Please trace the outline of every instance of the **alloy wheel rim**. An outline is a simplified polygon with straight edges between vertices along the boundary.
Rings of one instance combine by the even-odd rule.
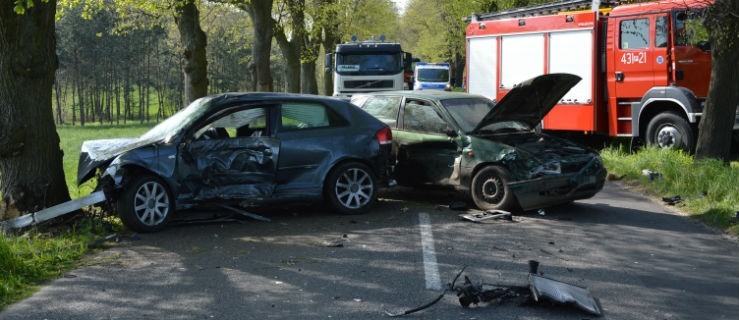
[[[140,186],[136,192],[134,198],[134,211],[138,220],[145,225],[150,226],[156,226],[162,223],[168,215],[170,206],[169,197],[164,187],[160,184],[153,181],[149,181]]]
[[[364,170],[357,168],[351,168],[340,175],[336,183],[335,191],[336,197],[343,207],[354,209],[360,208],[368,204],[371,200],[374,187],[370,174]]]

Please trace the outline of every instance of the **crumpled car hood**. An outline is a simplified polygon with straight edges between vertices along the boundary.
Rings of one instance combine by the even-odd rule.
[[[156,142],[149,140],[142,140],[138,138],[116,138],[114,139],[104,139],[84,141],[81,148],[80,157],[78,165],[78,174],[77,181],[78,185],[90,179],[95,174],[95,169],[112,160],[117,156],[125,152]]]
[[[559,101],[567,92],[582,79],[578,76],[570,74],[560,73],[562,74],[547,74],[536,77],[523,82],[509,91],[485,116],[478,124],[473,131],[476,131],[486,126],[496,122],[513,120],[524,122],[532,128],[536,126],[543,118]]]

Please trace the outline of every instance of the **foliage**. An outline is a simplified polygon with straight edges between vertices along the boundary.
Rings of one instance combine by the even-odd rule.
[[[0,274],[0,311],[8,305],[29,295],[36,286],[49,279],[57,277],[73,267],[75,263],[88,249],[86,244],[95,238],[97,234],[102,234],[102,228],[98,225],[94,227],[89,221],[81,225],[55,234],[34,229],[20,236],[10,236],[0,234],[0,270],[4,270]]]
[[[610,147],[601,151],[601,155],[608,170],[610,176],[622,177],[629,183],[636,183],[650,192],[660,197],[670,197],[679,196],[684,200],[677,204],[679,208],[713,226],[728,230],[739,235],[739,225],[735,222],[731,222],[739,207],[739,190],[736,186],[736,181],[739,181],[739,163],[733,163],[729,166],[720,160],[712,159],[696,162],[690,155],[677,150],[648,148],[632,154],[626,151],[625,147]],[[656,178],[650,179],[649,175],[643,175],[643,169],[660,174]]]

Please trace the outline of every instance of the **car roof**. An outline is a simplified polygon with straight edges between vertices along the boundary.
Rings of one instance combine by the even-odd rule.
[[[399,95],[412,98],[426,99],[439,101],[447,99],[462,98],[485,98],[480,95],[470,94],[463,92],[453,92],[437,90],[416,90],[412,91],[408,90],[402,91],[387,91],[367,93],[358,94],[355,96],[397,96]]]
[[[340,101],[342,100],[334,97],[305,94],[274,92],[229,92],[209,96],[214,101],[222,102],[229,101],[237,101],[244,102],[269,100],[290,100],[290,99],[314,101]]]

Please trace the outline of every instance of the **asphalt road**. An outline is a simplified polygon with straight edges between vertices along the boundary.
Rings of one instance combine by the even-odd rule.
[[[385,319],[384,310],[399,311],[428,302],[439,295],[440,290],[462,267],[473,282],[526,285],[529,260],[538,260],[545,276],[589,289],[604,309],[604,319],[739,319],[739,249],[738,244],[641,196],[611,183],[593,199],[547,210],[543,216],[533,212],[513,217],[514,221],[466,222],[445,206],[455,199],[444,191],[409,192],[403,189],[385,193],[374,212],[358,216],[337,215],[315,206],[271,209],[261,212],[273,222],[214,223],[176,226],[155,234],[139,235],[86,259],[84,265],[42,288],[39,292],[0,313],[0,319]],[[521,305],[513,302],[463,309],[451,292],[429,309],[402,317],[410,319],[588,319],[595,318],[574,308],[550,305]]]

